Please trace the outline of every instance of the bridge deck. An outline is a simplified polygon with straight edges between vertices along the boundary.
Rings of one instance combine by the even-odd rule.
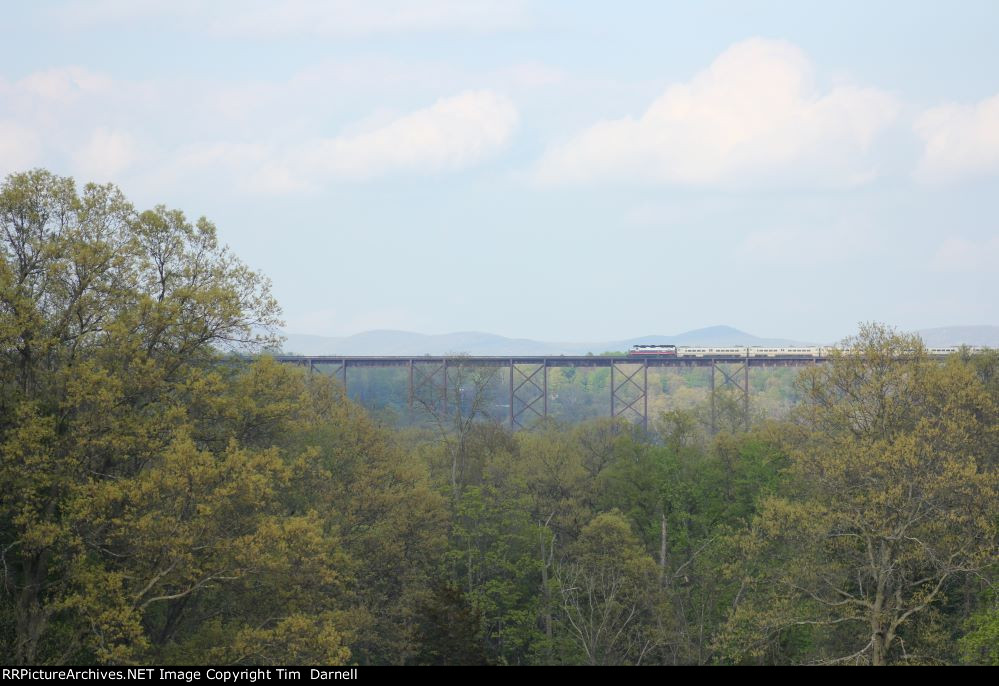
[[[827,361],[827,357],[795,356],[755,357],[717,355],[673,357],[642,356],[458,356],[318,356],[278,355],[274,358],[280,362],[316,365],[332,364],[337,366],[345,364],[351,367],[387,367],[408,366],[412,364],[442,364],[446,361],[451,366],[508,367],[512,365],[543,365],[549,367],[607,367],[624,364],[645,364],[651,367],[710,366],[716,364],[748,362],[752,366],[785,366],[808,365]]]
[[[647,428],[649,416],[649,367],[705,367],[710,369],[711,431],[716,429],[715,395],[720,388],[727,387],[740,395],[746,427],[750,419],[750,368],[808,366],[828,361],[829,357],[800,355],[756,356],[711,354],[701,356],[599,355],[477,356],[457,355],[435,356],[337,356],[275,355],[276,361],[303,366],[310,370],[330,372],[341,380],[345,391],[348,386],[348,369],[367,368],[403,368],[408,370],[408,399],[411,408],[419,396],[425,403],[427,395],[445,415],[455,402],[448,371],[460,367],[481,367],[506,368],[508,422],[511,428],[526,427],[532,419],[548,417],[549,411],[548,369],[557,367],[610,368],[607,398],[610,416],[637,419]]]

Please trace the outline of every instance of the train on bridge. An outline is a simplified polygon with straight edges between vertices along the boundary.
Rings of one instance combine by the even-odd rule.
[[[728,358],[732,359],[781,358],[826,359],[837,350],[844,354],[853,354],[861,352],[846,348],[839,348],[828,346],[803,346],[799,347],[777,346],[747,346],[713,347],[681,346],[669,344],[633,345],[628,353],[628,357],[645,357],[662,358],[666,357],[685,358]],[[934,357],[950,355],[958,352],[963,348],[955,346],[926,348],[927,354]],[[985,348],[977,347],[967,347],[969,352],[981,352]]]

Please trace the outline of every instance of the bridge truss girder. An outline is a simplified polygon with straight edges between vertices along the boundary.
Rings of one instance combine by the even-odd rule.
[[[743,420],[747,431],[750,425],[749,402],[750,391],[749,376],[749,370],[750,366],[748,360],[736,362],[712,361],[710,368],[711,434],[717,433],[717,418],[716,395],[718,391],[727,388],[733,388],[738,392],[743,411]],[[720,373],[722,378],[721,384],[716,384],[716,372]]]
[[[432,413],[441,415],[446,414],[447,408],[448,376],[448,360],[444,359],[440,361],[418,362],[411,359],[408,365],[409,389],[408,398],[411,411],[415,404],[419,404]]]
[[[621,417],[640,420],[644,429],[648,429],[648,360],[618,362],[613,360],[610,369],[610,406],[612,418]]]
[[[338,379],[342,385],[345,395],[347,391],[347,360],[342,359],[332,363],[318,363],[310,359],[306,359],[303,364],[308,374],[315,373],[320,366],[331,368],[331,376]]]
[[[527,416],[535,417],[543,420],[548,417],[548,367],[547,362],[537,363],[519,364],[511,359],[509,367],[509,425],[511,429],[525,428],[525,423],[520,418]],[[541,403],[540,409],[536,406]]]

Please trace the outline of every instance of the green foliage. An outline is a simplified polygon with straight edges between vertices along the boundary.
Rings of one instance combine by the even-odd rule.
[[[989,467],[996,450],[996,407],[970,368],[956,359],[943,364],[927,361],[918,338],[902,336],[880,326],[863,327],[854,344],[861,353],[840,355],[829,365],[804,371],[800,380],[803,397],[795,425],[784,432],[792,456],[787,487],[779,494],[764,498],[752,532],[742,544],[746,578],[751,594],[734,610],[724,643],[728,655],[736,659],[774,658],[773,647],[789,639],[806,640],[792,652],[781,646],[782,659],[797,661],[883,663],[936,661],[947,658],[933,650],[933,641],[919,643],[931,611],[940,607],[953,584],[970,575],[982,575],[994,564],[997,546],[997,473]]]
[[[421,665],[470,665],[485,664],[487,660],[481,641],[481,617],[459,588],[448,585],[436,585],[429,596],[418,608],[419,620],[417,634],[419,648],[413,659],[413,663]]]
[[[562,602],[561,615],[565,629],[587,664],[640,664],[649,652],[663,642],[665,632],[661,622],[660,606],[664,601],[656,579],[656,564],[644,551],[628,522],[617,510],[596,516],[583,530],[572,550],[570,559],[559,569],[557,579]]]
[[[380,426],[330,376],[228,353],[271,347],[278,311],[267,282],[220,247],[212,224],[163,207],[138,213],[114,186],[84,186],[41,170],[10,176],[0,188],[0,555],[0,648],[11,664],[306,664],[310,663],[417,664],[996,663],[999,626],[994,589],[999,513],[999,356],[993,351],[930,361],[917,340],[875,325],[862,327],[855,350],[793,377],[788,369],[751,377],[754,395],[749,429],[740,395],[721,390],[710,403],[710,378],[701,370],[668,370],[650,383],[651,433],[621,419],[592,418],[607,411],[609,369],[553,369],[548,384],[555,416],[515,435],[504,427],[495,370],[451,369],[446,399],[421,397],[419,418],[389,399],[391,380],[361,375],[351,388],[368,403],[412,421],[414,428],[396,432]]]
[[[0,618],[5,653],[13,663],[228,662],[246,664],[347,661],[355,653],[370,661],[402,661],[415,647],[411,617],[443,546],[443,511],[420,466],[400,459],[399,449],[326,379],[263,359],[251,364],[221,355],[220,349],[265,345],[278,312],[265,279],[249,270],[219,245],[209,221],[188,222],[181,212],[161,208],[137,214],[114,187],[87,186],[78,195],[72,181],[39,171],[9,177],[0,190],[0,385],[0,472],[6,487],[0,498],[0,531],[5,573]]]
[[[960,641],[961,648],[965,659],[972,664],[985,664],[994,666],[999,665],[999,593],[992,589],[986,596],[986,602],[980,610],[969,618],[968,623],[969,631]]]

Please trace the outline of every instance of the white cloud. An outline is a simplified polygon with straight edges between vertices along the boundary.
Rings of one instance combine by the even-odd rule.
[[[949,104],[927,110],[915,121],[914,130],[922,138],[924,145],[923,154],[915,173],[918,180],[928,183],[943,183],[971,176],[990,173],[999,171],[999,94],[972,105]]]
[[[344,122],[343,102],[369,63],[356,65],[336,64],[297,74],[285,82],[253,82],[228,86],[207,82],[116,81],[106,75],[73,66],[42,70],[15,81],[0,80],[0,165],[5,173],[41,163],[75,173],[82,179],[133,183],[145,179],[145,185],[204,183],[206,179],[230,178],[235,187],[253,192],[285,193],[317,188],[332,180],[364,180],[391,174],[445,173],[470,167],[494,156],[508,144],[520,116],[512,100],[491,90],[464,90],[419,109],[399,109],[420,91],[435,90],[429,76],[415,68],[421,86],[400,96],[401,87],[365,94],[364,100],[374,103],[366,116]],[[319,133],[336,121],[339,130],[332,136]],[[376,73],[384,75],[393,65],[376,62]],[[377,104],[387,98],[394,107]]]
[[[266,143],[223,142],[186,143],[171,151],[164,151],[161,156],[163,162],[151,170],[146,181],[147,185],[166,187],[188,184],[199,184],[211,181],[253,192],[282,193],[302,189],[301,183],[290,180],[280,183],[265,178],[266,170],[274,166],[273,158],[278,154],[276,146]]]
[[[449,171],[469,166],[488,158],[506,145],[517,123],[518,113],[511,100],[489,91],[470,91],[451,97],[440,99],[430,107],[416,111],[368,132],[319,141],[302,157],[317,168],[338,177],[363,178],[400,171],[427,172]]]
[[[875,137],[897,117],[898,105],[893,97],[876,89],[840,84],[823,93],[816,86],[810,62],[801,50],[786,42],[752,38],[728,48],[711,65],[688,82],[671,85],[641,116],[601,121],[546,152],[534,172],[541,183],[580,183],[614,180],[705,186],[742,187],[778,183],[851,186],[868,180],[876,172],[866,157]]]
[[[470,91],[441,99],[429,107],[383,122],[369,130],[327,138],[317,138],[291,147],[268,144],[221,143],[207,146],[191,146],[179,157],[177,173],[184,174],[188,170],[224,166],[243,177],[242,184],[250,191],[280,193],[312,189],[329,180],[364,180],[397,173],[425,174],[454,171],[472,166],[493,156],[505,147],[517,125],[518,113],[510,99],[489,91]]]
[[[74,154],[75,167],[81,175],[99,182],[112,181],[136,160],[136,141],[130,134],[101,127],[94,131],[85,145]]]
[[[66,27],[76,28],[98,24],[173,21],[192,31],[246,37],[269,38],[308,35],[328,37],[358,36],[375,34],[444,31],[489,31],[516,28],[526,25],[529,19],[523,0],[348,0],[217,0],[209,4],[199,0],[78,0],[54,9],[56,16]]]
[[[108,93],[112,87],[112,81],[108,76],[77,66],[67,66],[48,69],[32,73],[17,82],[16,88],[27,95],[62,104],[68,104],[83,96]]]
[[[964,238],[952,237],[945,240],[937,249],[931,260],[931,269],[938,272],[964,273],[987,272],[994,273],[999,260],[999,235],[985,240],[969,240]]]
[[[0,154],[3,166],[20,170],[35,164],[46,164],[65,173],[75,172],[96,180],[110,181],[136,161],[136,140],[124,130],[133,127],[119,123],[130,119],[147,124],[140,112],[142,90],[127,83],[116,82],[108,75],[75,65],[41,69],[12,82],[0,80]]]
[[[40,144],[34,132],[14,122],[0,120],[0,179],[10,173],[23,170],[37,163]]]

